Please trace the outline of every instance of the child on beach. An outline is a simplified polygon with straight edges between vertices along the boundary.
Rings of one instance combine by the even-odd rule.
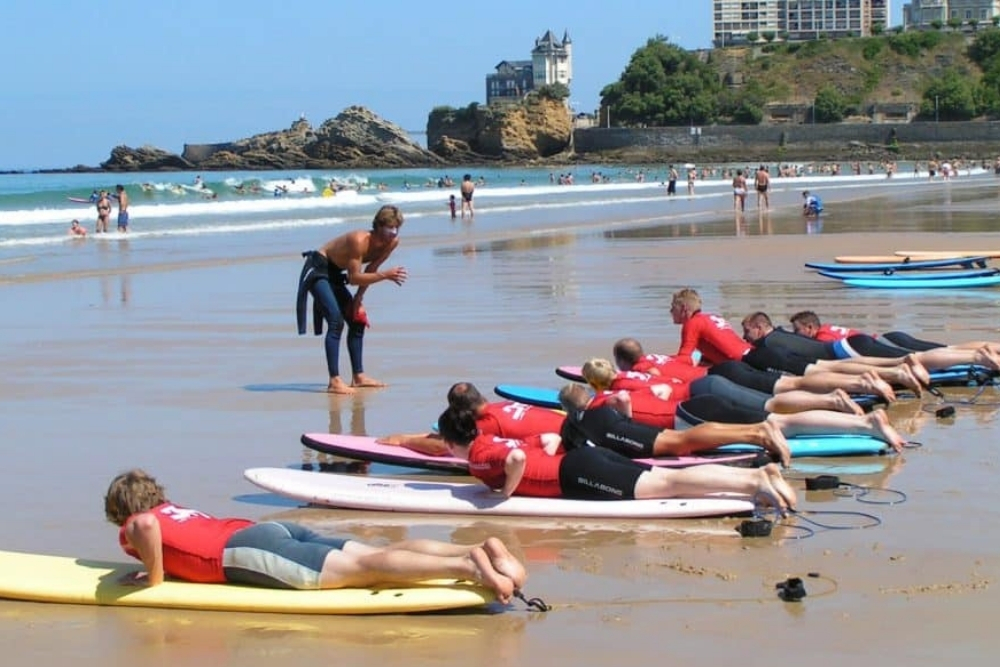
[[[80,225],[79,220],[75,219],[71,221],[71,226],[69,230],[69,234],[76,237],[81,237],[86,236],[87,233],[85,228]]]
[[[332,589],[396,583],[407,584],[435,578],[468,579],[491,589],[502,603],[507,603],[528,578],[524,566],[509,552],[501,540],[493,536],[476,545],[460,545],[425,539],[412,540],[376,547],[348,538],[324,537],[299,524],[273,521],[259,522],[236,518],[219,518],[174,504],[166,498],[164,487],[143,470],[134,469],[114,477],[104,498],[106,518],[119,528],[119,543],[125,553],[141,561],[147,571],[129,575],[131,584],[160,585],[167,575],[190,582],[242,584],[275,588]]]
[[[813,216],[817,216],[824,211],[822,200],[818,196],[811,194],[809,190],[802,191],[803,203],[803,215],[808,217]]]
[[[455,194],[451,194],[449,198],[448,206],[450,211],[450,215],[453,220],[457,217],[457,204]]]

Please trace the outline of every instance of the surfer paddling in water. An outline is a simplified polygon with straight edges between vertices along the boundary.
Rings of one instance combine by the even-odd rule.
[[[130,573],[128,583],[155,586],[163,582],[166,576],[198,583],[233,583],[274,588],[327,589],[413,583],[430,579],[466,579],[493,590],[500,602],[507,603],[528,578],[524,567],[499,538],[491,537],[479,544],[461,545],[426,539],[410,540],[377,547],[348,538],[325,537],[297,523],[268,521],[257,523],[248,519],[220,518],[173,504],[155,478],[135,468],[117,476],[110,484],[104,503],[107,520],[119,527],[119,543],[125,553],[143,562],[146,572]]]
[[[329,376],[328,393],[353,394],[356,387],[383,387],[387,385],[366,375],[363,366],[363,342],[365,330],[370,325],[363,304],[363,297],[369,286],[387,280],[401,286],[408,277],[406,269],[400,266],[385,270],[379,269],[399,244],[398,234],[404,217],[396,206],[387,205],[380,208],[374,218],[371,231],[352,231],[332,239],[317,250],[304,252],[305,261],[300,277],[297,298],[297,322],[299,335],[306,334],[307,302],[309,293],[313,296],[314,333],[318,335],[322,333],[324,318],[327,324],[325,350]],[[352,380],[349,386],[339,375],[339,356],[340,340],[346,323],[347,329],[347,347],[352,369]],[[358,288],[352,296],[347,285],[354,285]]]

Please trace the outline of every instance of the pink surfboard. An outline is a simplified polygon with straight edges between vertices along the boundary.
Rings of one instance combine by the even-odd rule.
[[[374,437],[337,434],[315,433],[308,433],[301,436],[301,441],[305,446],[320,452],[353,459],[385,464],[466,474],[468,469],[466,461],[452,456],[433,456],[414,451],[401,446],[379,444]],[[705,456],[688,456],[647,459],[637,459],[640,462],[663,467],[687,467],[709,463],[744,465],[752,465],[757,457],[757,453],[736,453]]]

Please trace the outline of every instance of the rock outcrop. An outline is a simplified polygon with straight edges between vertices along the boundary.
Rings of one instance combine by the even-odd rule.
[[[121,145],[114,149],[109,160],[101,164],[101,168],[110,171],[219,170],[265,170],[417,167],[437,166],[444,163],[443,159],[414,142],[402,128],[379,117],[366,108],[351,106],[334,118],[326,121],[316,130],[304,119],[296,120],[288,130],[265,133],[227,143],[186,145],[182,156],[148,146],[136,149]]]
[[[464,109],[438,108],[431,112],[428,121],[428,145],[434,153],[451,161],[501,160],[522,162],[554,157],[563,153],[570,147],[573,126],[570,112],[561,101],[532,95],[522,102],[492,107],[482,107],[474,104]]]

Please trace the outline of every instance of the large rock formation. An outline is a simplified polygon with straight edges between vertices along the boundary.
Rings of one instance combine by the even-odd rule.
[[[262,170],[413,167],[436,166],[445,163],[442,158],[424,149],[410,138],[405,130],[362,107],[351,106],[335,118],[326,121],[315,131],[305,119],[298,120],[286,130],[261,134],[227,143],[185,145],[183,157],[150,147],[133,149],[122,145],[114,149],[109,160],[101,164],[101,168],[112,171],[211,170]]]
[[[482,107],[474,104],[464,109],[438,108],[432,111],[427,122],[428,145],[433,152],[452,161],[466,162],[487,159],[523,162],[556,156],[566,151],[570,145],[573,127],[570,112],[561,101],[532,95],[522,102],[500,106]]]

